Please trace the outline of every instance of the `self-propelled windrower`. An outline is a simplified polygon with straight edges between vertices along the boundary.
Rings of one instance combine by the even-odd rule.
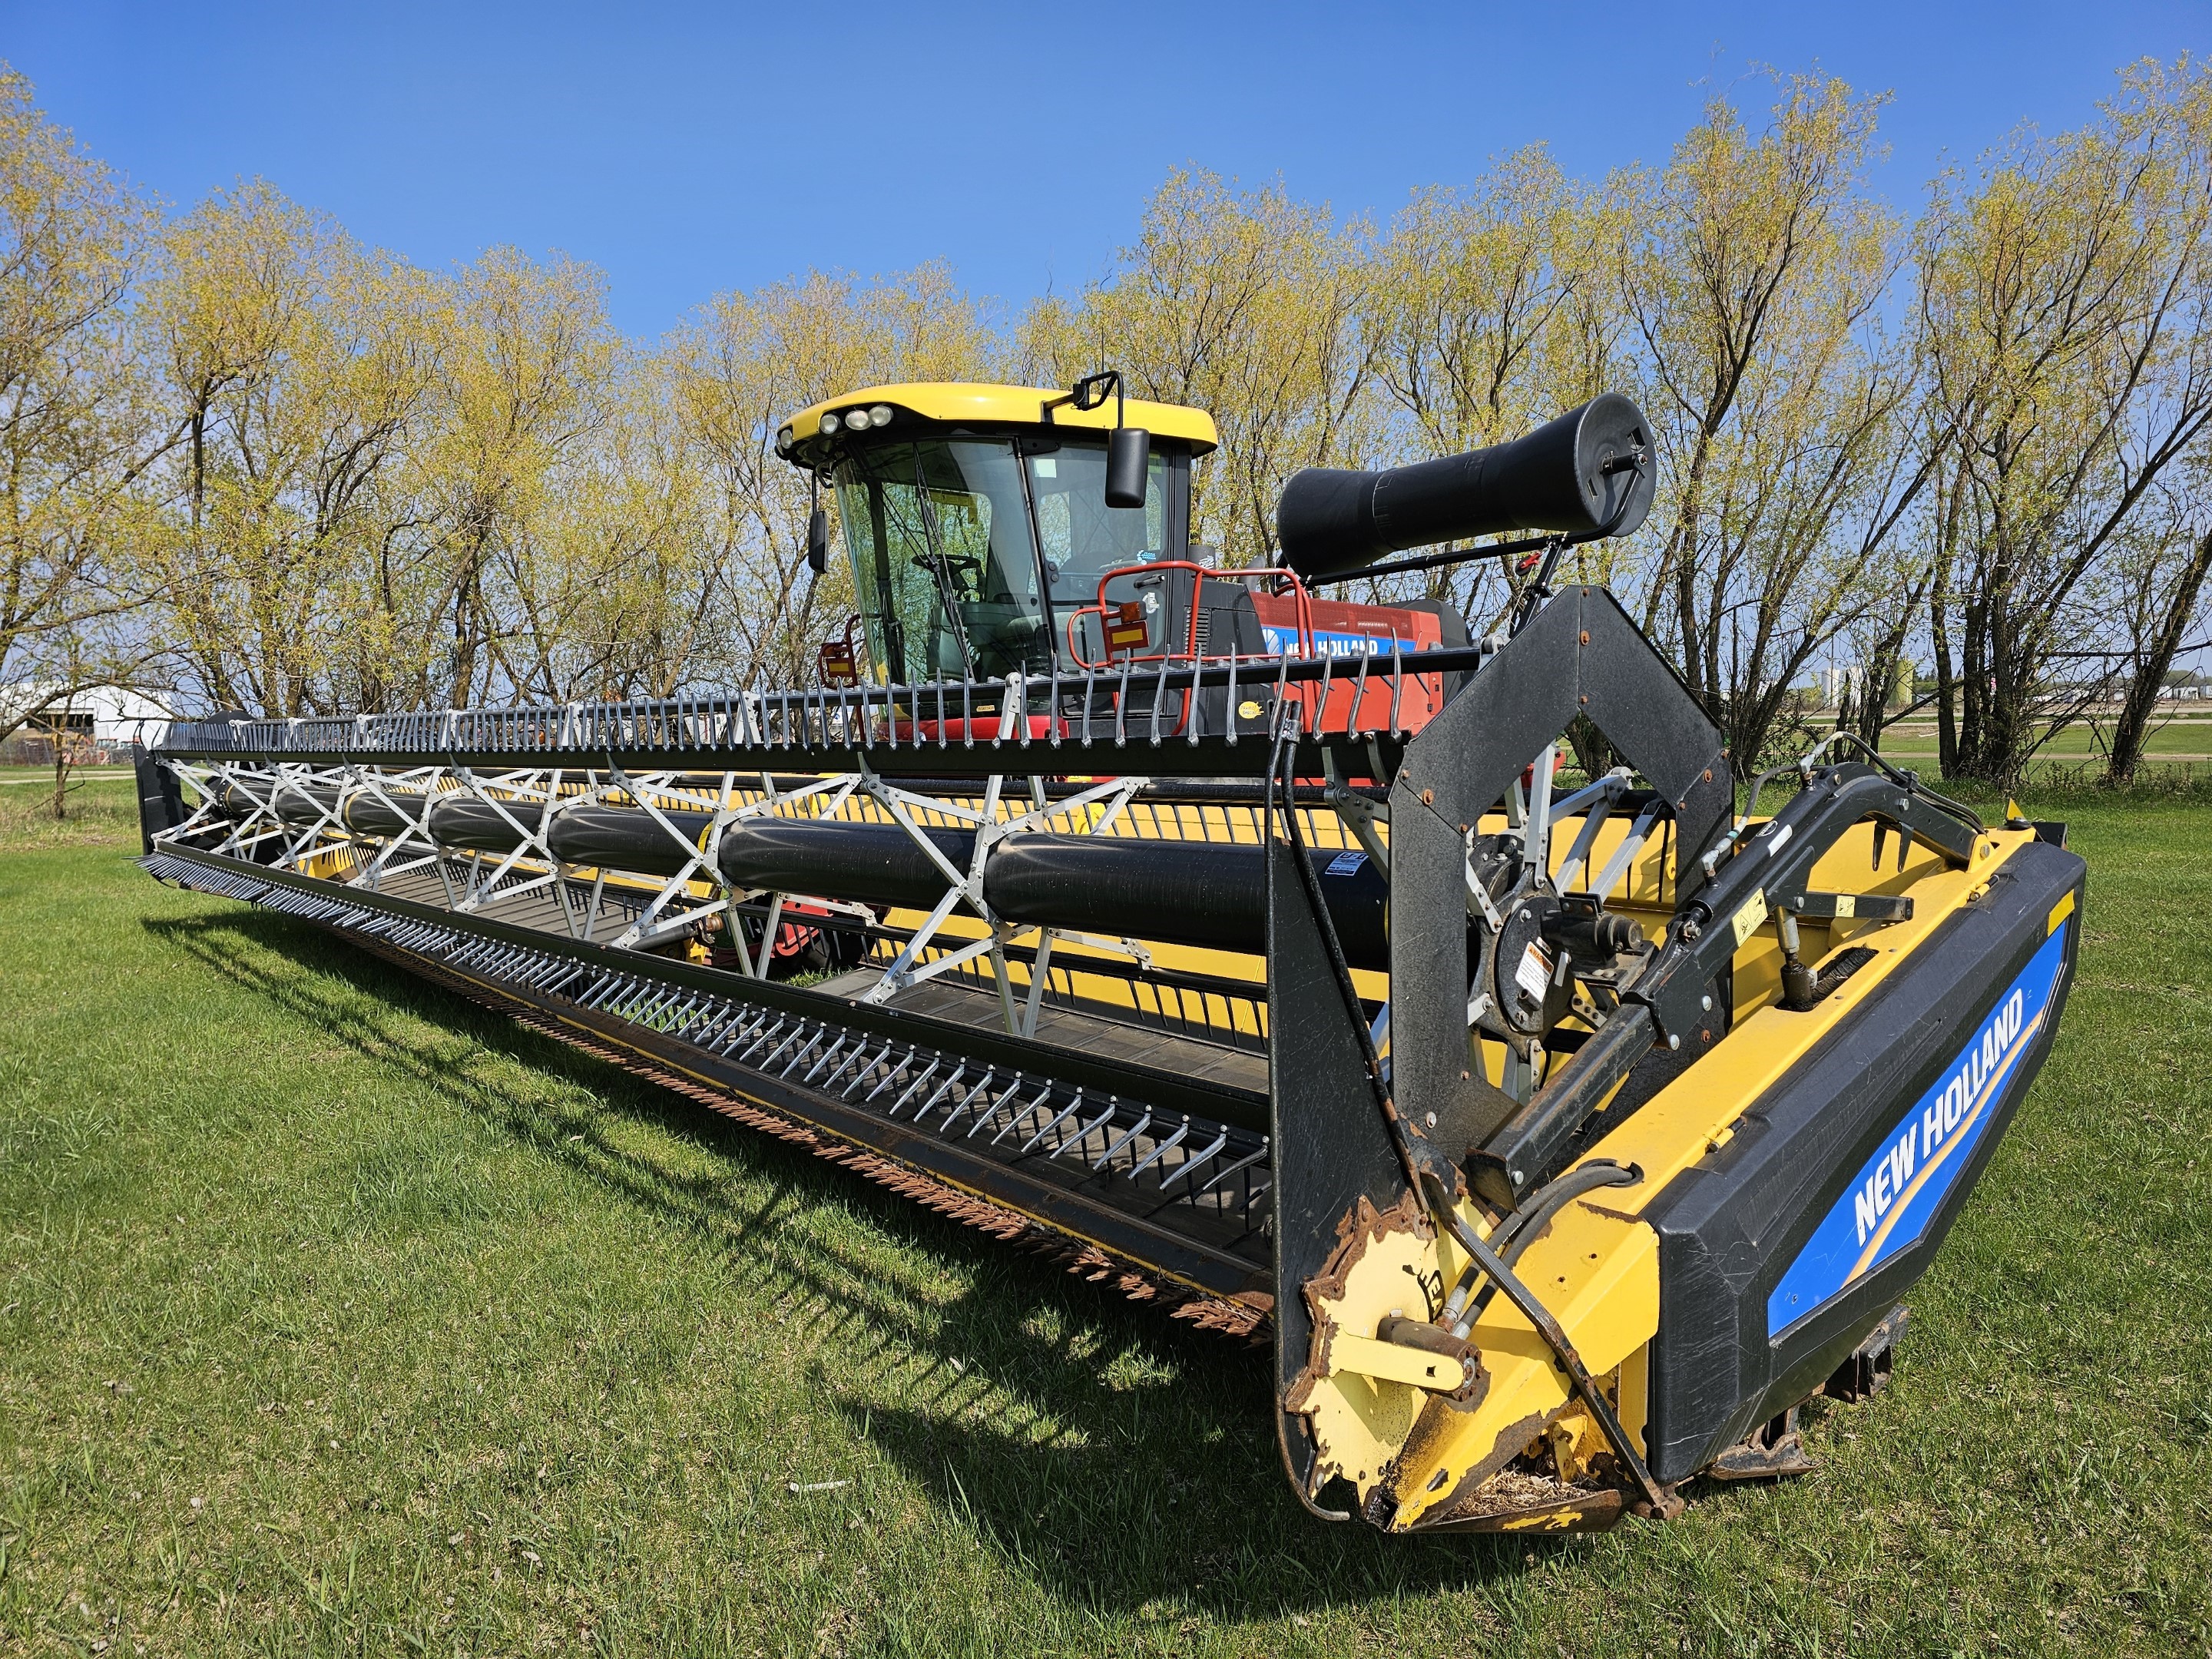
[[[1562,547],[1637,527],[1656,483],[1650,436],[1626,398],[1603,397],[1509,446],[1380,473],[1300,473],[1279,507],[1279,568],[1228,571],[1190,540],[1189,469],[1216,441],[1204,414],[1129,399],[1105,376],[1072,391],[941,385],[872,387],[798,415],[777,446],[832,496],[857,602],[815,685],[634,702],[180,725],[138,768],[149,870],[163,879],[292,913],[729,1114],[1212,1328],[1273,1334],[1279,1450],[1303,1504],[1395,1531],[1589,1526],[1674,1510],[1690,1477],[1784,1475],[1808,1467],[1795,1414],[1816,1393],[1856,1399],[1887,1375],[1901,1301],[1966,1202],[2049,1046],[2073,969],[2084,868],[2051,825],[1991,823],[1835,738],[1764,783],[1741,816],[1719,733],[1632,622],[1602,589],[1553,585]],[[1445,605],[1358,606],[1322,597],[1328,582],[1388,568],[1496,554],[1529,558],[1527,603],[1480,643]],[[1558,776],[1564,734],[1583,717],[1620,763],[1573,783]],[[1404,551],[1494,535],[1516,539],[1399,560]],[[818,567],[832,552],[827,501],[813,531]]]

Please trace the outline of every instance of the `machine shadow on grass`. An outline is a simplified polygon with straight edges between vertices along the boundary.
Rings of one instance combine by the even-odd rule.
[[[1417,1541],[1313,1521],[1287,1492],[1268,1433],[1267,1369],[1260,1349],[1194,1331],[963,1228],[794,1147],[750,1131],[289,919],[258,908],[143,921],[149,933],[212,971],[638,1205],[673,1218],[742,1266],[810,1348],[834,1339],[841,1362],[834,1376],[815,1361],[811,1377],[851,1431],[900,1467],[978,1541],[1075,1601],[1125,1611],[1171,1595],[1226,1618],[1266,1618],[1316,1607],[1513,1580],[1537,1559],[1606,1550],[1600,1540],[1460,1537]],[[449,1045],[455,1038],[585,1090],[606,1106],[712,1153],[772,1188],[766,1202],[735,1201],[726,1178],[672,1170],[610,1141],[590,1115],[526,1100],[470,1068]],[[815,1205],[837,1207],[958,1265],[969,1287],[921,1313],[851,1246],[815,1231],[798,1246],[769,1251],[779,1230]],[[1118,1388],[1106,1376],[1118,1358],[1136,1358],[1147,1380]],[[406,1028],[417,1020],[449,1040],[426,1042]]]

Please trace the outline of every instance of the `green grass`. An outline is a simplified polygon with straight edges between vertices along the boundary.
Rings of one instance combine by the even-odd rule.
[[[2193,715],[2167,720],[2146,733],[2138,773],[2145,780],[2199,780],[2212,773],[2212,720]],[[2101,736],[2085,723],[2073,723],[2052,736],[2027,763],[2028,775],[2039,785],[2101,779],[2106,765],[2111,724],[2106,720]],[[1938,732],[1932,719],[1914,719],[1899,722],[1884,732],[1881,747],[1885,757],[1917,766],[1933,775],[1939,754]]]
[[[2084,966],[2052,1060],[1940,1260],[1920,1285],[1892,1389],[1811,1425],[1820,1471],[1790,1486],[1702,1490],[1682,1521],[1571,1540],[1405,1542],[1307,1519],[1277,1474],[1263,1361],[1200,1336],[431,989],[301,924],[156,885],[137,871],[127,786],[100,785],[82,822],[58,832],[0,805],[0,1652],[231,1654],[1522,1653],[2203,1652],[2212,1568],[2212,1109],[2211,813],[2185,801],[2077,807],[2075,838],[2094,867]]]

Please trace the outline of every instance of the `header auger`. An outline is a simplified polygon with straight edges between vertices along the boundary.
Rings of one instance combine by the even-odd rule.
[[[1302,1504],[1394,1531],[1590,1527],[1674,1511],[1691,1477],[1782,1476],[1807,1468],[1795,1414],[1814,1395],[1856,1399],[1886,1376],[1903,1295],[1942,1243],[2045,1054],[2070,981],[2085,871],[2053,827],[1982,821],[1872,755],[1815,749],[1771,817],[1739,816],[1720,734],[1608,593],[1551,582],[1563,546],[1633,527],[1650,505],[1655,467],[1641,415],[1609,396],[1499,449],[1381,474],[1301,475],[1285,493],[1282,569],[1224,570],[1189,538],[1189,465],[1215,441],[1203,414],[1127,398],[1097,379],[1071,393],[1003,386],[872,387],[798,415],[777,447],[834,492],[859,610],[812,686],[626,703],[185,725],[139,766],[148,868],[162,879],[276,907],[1004,1237],[1024,1239],[1210,1328],[1273,1335],[1280,1454]],[[1477,644],[1444,605],[1348,605],[1312,590],[1447,536],[1528,535],[1400,563],[1533,552],[1534,580],[1509,630]],[[1571,787],[1557,780],[1564,734],[1584,717],[1620,763]]]

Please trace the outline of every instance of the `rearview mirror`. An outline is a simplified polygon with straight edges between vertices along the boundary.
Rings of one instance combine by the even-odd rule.
[[[1110,508],[1140,508],[1146,504],[1149,458],[1149,433],[1145,428],[1125,427],[1114,428],[1109,434],[1104,502]]]
[[[807,531],[807,563],[817,576],[827,572],[830,538],[827,511],[817,507],[811,514]]]

